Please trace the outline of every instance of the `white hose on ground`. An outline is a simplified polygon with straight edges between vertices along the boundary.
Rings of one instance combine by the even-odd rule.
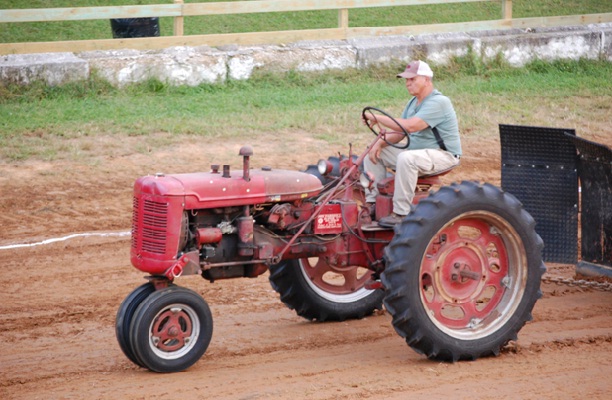
[[[131,231],[126,231],[122,232],[101,233],[93,232],[73,234],[63,237],[47,239],[39,242],[32,243],[16,244],[0,246],[0,250],[12,249],[26,247],[31,247],[40,245],[44,245],[67,240],[79,237],[100,236],[104,237],[121,236],[126,236],[131,235]]]

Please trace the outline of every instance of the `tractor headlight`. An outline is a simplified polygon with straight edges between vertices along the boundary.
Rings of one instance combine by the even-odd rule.
[[[333,169],[333,167],[332,163],[326,160],[322,159],[318,161],[317,166],[318,171],[321,175],[325,176],[331,173]]]
[[[374,175],[370,172],[363,172],[360,176],[360,177],[359,181],[363,188],[367,189],[371,189],[373,187],[374,183]]]

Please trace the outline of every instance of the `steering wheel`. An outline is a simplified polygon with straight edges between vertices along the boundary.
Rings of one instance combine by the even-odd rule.
[[[384,111],[373,107],[367,107],[363,108],[362,114],[362,118],[368,127],[374,134],[374,135],[378,136],[382,133],[383,134],[382,139],[390,146],[400,149],[405,149],[409,147],[410,142],[410,138],[409,134],[394,118]],[[402,131],[385,131],[383,127],[378,122],[376,119],[376,114],[380,114],[385,116],[391,119]],[[399,145],[396,143],[389,142],[384,135],[389,133],[396,133],[404,135],[406,139],[406,145]],[[370,121],[365,117],[367,113],[373,115],[375,121]],[[378,131],[374,128],[378,126]]]

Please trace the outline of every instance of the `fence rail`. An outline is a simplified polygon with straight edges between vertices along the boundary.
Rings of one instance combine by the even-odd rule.
[[[66,21],[154,17],[174,17],[173,36],[121,39],[106,39],[18,43],[0,43],[0,55],[49,52],[73,52],[127,48],[143,50],[158,49],[174,46],[198,46],[202,45],[217,46],[229,44],[247,45],[285,43],[303,40],[324,40],[328,39],[343,40],[356,37],[468,31],[480,30],[560,26],[612,22],[612,13],[606,13],[552,17],[512,18],[512,0],[302,0],[267,0],[184,4],[182,0],[174,0],[175,4],[165,4],[134,6],[53,8],[41,9],[14,9],[0,10],[0,23]],[[495,20],[437,24],[383,27],[349,27],[349,9],[361,8],[409,6],[469,2],[501,2],[500,19]],[[193,16],[324,10],[338,10],[338,28],[240,33],[192,35],[183,36],[184,17]]]
[[[255,13],[305,11],[340,9],[366,8],[454,3],[481,2],[499,2],[500,0],[370,0],[312,0],[308,1],[292,0],[259,0],[255,1],[196,3],[185,4],[181,1],[177,1],[173,4],[105,7],[106,6],[39,9],[22,9],[0,10],[0,22],[32,22],[121,18],[158,17],[169,17]],[[511,0],[502,0],[502,3],[510,4],[509,9],[511,10]]]

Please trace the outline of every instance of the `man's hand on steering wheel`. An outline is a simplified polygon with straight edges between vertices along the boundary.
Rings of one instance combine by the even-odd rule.
[[[362,120],[375,135],[381,137],[387,145],[400,149],[404,149],[408,148],[410,141],[409,134],[402,125],[386,112],[373,107],[365,107],[362,112]],[[402,131],[386,131],[384,127],[377,118],[377,114],[383,115],[395,123]],[[398,145],[397,143],[404,139],[403,138],[396,142],[392,142],[387,139],[387,134],[398,134],[403,135],[406,139],[406,145]]]

